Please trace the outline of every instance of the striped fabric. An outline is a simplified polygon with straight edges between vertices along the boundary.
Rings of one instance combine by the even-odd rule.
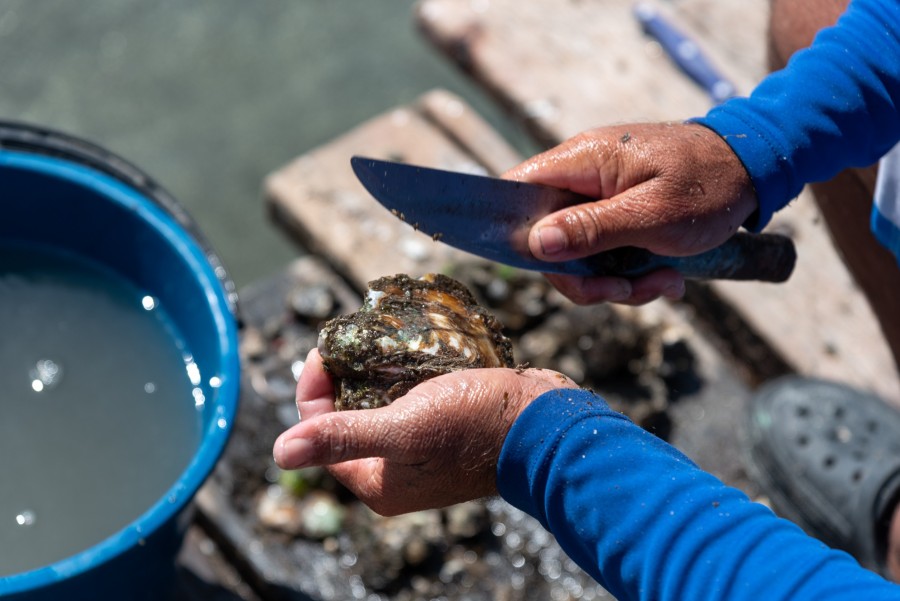
[[[877,239],[892,252],[900,265],[900,143],[880,160],[871,221],[871,228]]]

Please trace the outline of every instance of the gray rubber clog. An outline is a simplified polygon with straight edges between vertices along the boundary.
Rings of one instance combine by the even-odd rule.
[[[900,413],[873,396],[836,383],[792,376],[764,385],[751,400],[745,434],[747,465],[750,475],[769,498],[776,513],[798,524],[809,534],[831,546],[849,552],[865,567],[884,573],[888,529],[893,509],[900,500]]]

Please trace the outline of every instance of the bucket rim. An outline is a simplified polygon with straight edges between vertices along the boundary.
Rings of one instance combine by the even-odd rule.
[[[121,182],[139,192],[156,204],[190,234],[203,251],[214,270],[217,280],[224,290],[230,312],[240,321],[239,302],[235,284],[226,270],[220,257],[194,220],[179,202],[162,186],[137,166],[118,155],[88,140],[54,129],[22,121],[0,119],[0,152],[8,151],[34,154],[47,157],[53,157],[88,167]]]

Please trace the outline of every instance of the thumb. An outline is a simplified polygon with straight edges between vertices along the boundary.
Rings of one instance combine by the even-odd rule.
[[[695,241],[686,237],[686,229],[678,222],[674,222],[672,216],[679,214],[672,210],[673,202],[661,202],[658,182],[643,182],[613,197],[568,207],[544,217],[533,226],[529,234],[529,249],[535,257],[545,260],[558,261],[583,257],[624,246],[638,246],[652,251],[676,256],[689,253]]]
[[[298,469],[315,465],[325,465],[378,455],[384,456],[390,449],[392,437],[398,434],[387,432],[390,427],[396,428],[396,420],[392,418],[393,412],[389,406],[378,410],[368,410],[333,412],[315,416],[294,426],[280,435],[274,444],[274,458],[277,465],[283,469]]]
[[[484,396],[472,392],[483,391],[485,386],[474,369],[442,375],[420,384],[407,394],[384,407],[351,411],[303,412],[303,420],[283,433],[275,442],[273,453],[276,463],[284,469],[295,469],[315,465],[327,465],[364,458],[377,457],[403,464],[421,463],[429,453],[437,438],[445,437],[447,429],[462,421],[459,399]]]

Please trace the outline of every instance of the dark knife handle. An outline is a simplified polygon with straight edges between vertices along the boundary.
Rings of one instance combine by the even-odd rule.
[[[740,232],[718,247],[697,255],[682,257],[668,257],[657,255],[646,250],[634,247],[623,247],[574,261],[572,273],[576,272],[607,276],[637,277],[663,267],[674,268],[690,279],[709,279],[754,280],[770,282],[784,282],[791,274],[796,262],[796,250],[790,238],[776,234],[753,234]]]

